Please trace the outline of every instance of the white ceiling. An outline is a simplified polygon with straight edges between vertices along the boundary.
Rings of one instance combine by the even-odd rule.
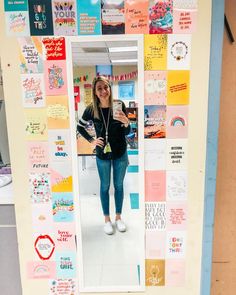
[[[72,52],[73,64],[76,66],[80,66],[103,65],[108,65],[112,64],[110,60],[127,59],[137,59],[137,51],[127,52],[119,52],[109,53],[108,48],[115,47],[124,47],[137,46],[137,41],[105,41],[107,42],[101,41],[91,42],[76,42],[72,43]],[[131,62],[129,63],[120,63],[115,65],[136,65],[136,62]]]

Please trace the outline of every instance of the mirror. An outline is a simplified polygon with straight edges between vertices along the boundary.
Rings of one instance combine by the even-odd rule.
[[[68,47],[71,51],[71,67],[73,67],[73,73],[75,108],[73,125],[82,126],[90,137],[96,138],[97,123],[99,127],[103,119],[104,124],[117,124],[110,128],[121,126],[127,148],[129,163],[128,167],[125,166],[125,175],[123,183],[123,205],[118,204],[121,197],[117,189],[116,198],[117,204],[114,200],[115,196],[114,182],[118,179],[117,173],[113,182],[113,175],[118,167],[115,163],[122,158],[114,152],[115,148],[113,142],[112,151],[112,157],[118,157],[118,160],[105,160],[112,164],[109,194],[109,205],[112,230],[112,234],[108,234],[104,228],[105,222],[104,216],[105,215],[104,194],[100,201],[100,179],[104,179],[98,172],[99,163],[96,159],[95,145],[84,138],[79,129],[77,133],[75,161],[76,165],[73,179],[78,179],[78,183],[74,184],[76,193],[78,197],[78,231],[77,235],[79,255],[78,259],[79,277],[79,288],[81,292],[113,292],[143,291],[145,284],[145,262],[144,235],[145,231],[143,159],[143,96],[143,37],[139,35],[125,36],[109,36],[71,37]],[[92,100],[92,80],[97,75],[104,75],[109,81],[110,89],[114,100],[119,100],[126,109],[126,116],[129,120],[130,129],[128,130],[125,117],[123,122],[117,121],[112,117],[110,123],[100,116],[111,116],[105,114],[101,108],[99,122],[90,120],[84,115]],[[121,229],[115,221],[122,209],[121,217],[126,228]],[[98,93],[99,89],[95,87],[98,97],[103,100],[102,96]],[[109,128],[108,132],[112,132]]]

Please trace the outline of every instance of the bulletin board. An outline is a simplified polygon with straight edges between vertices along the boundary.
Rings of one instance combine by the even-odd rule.
[[[195,126],[189,124],[193,108],[196,107],[194,78],[198,75],[196,58],[197,40],[202,33],[207,41],[210,32],[203,33],[203,27],[196,29],[197,5],[196,1],[163,1],[159,8],[154,1],[138,1],[141,9],[137,9],[137,1],[124,1],[124,20],[115,24],[105,15],[90,27],[92,31],[84,31],[82,17],[78,14],[80,1],[74,2],[74,18],[69,29],[66,25],[61,28],[57,27],[56,14],[52,6],[48,6],[49,1],[41,0],[37,12],[42,16],[40,24],[35,27],[36,12],[32,0],[16,7],[5,1],[6,30],[8,35],[22,37],[18,38],[20,61],[19,89],[22,94],[21,104],[22,124],[25,135],[26,152],[24,156],[27,174],[25,183],[29,192],[24,194],[27,201],[27,220],[31,220],[24,243],[31,253],[28,259],[20,245],[22,285],[25,294],[30,294],[38,286],[49,294],[56,294],[54,286],[65,285],[69,288],[71,295],[76,289],[76,249],[73,238],[63,244],[60,227],[64,225],[67,236],[74,237],[74,200],[72,184],[70,139],[68,135],[70,124],[70,117],[68,105],[65,40],[69,35],[92,34],[129,34],[144,33],[144,83],[145,87],[144,106],[144,123],[148,136],[144,138],[145,152],[146,249],[146,293],[159,292],[164,295],[170,289],[176,294],[189,294],[189,288],[199,289],[199,266],[191,274],[187,273],[192,263],[189,253],[193,250],[192,233],[198,225],[193,222],[202,212],[200,199],[198,212],[192,212],[194,191],[192,166],[198,173],[198,166],[189,165],[196,137],[192,135]],[[23,238],[23,222],[19,220],[20,216],[19,209],[21,205],[16,205],[19,240]],[[201,256],[201,231],[199,227],[195,236],[197,250]],[[210,7],[199,0],[198,11],[206,10],[210,13]],[[135,8],[140,14],[135,14],[136,25],[130,25],[130,18]],[[42,227],[50,229],[43,236],[38,233]],[[39,276],[36,270],[40,267],[45,268],[45,273]],[[199,137],[204,138],[206,125],[202,127]],[[87,5],[81,8],[89,15],[89,0]],[[158,276],[151,271],[154,267],[160,270]],[[206,106],[202,100],[199,107],[206,111]],[[203,90],[206,96],[208,85],[207,79]],[[71,267],[67,269],[63,267],[69,260]],[[194,49],[193,63],[191,66],[191,53]],[[193,44],[191,40],[193,32],[196,36]],[[153,241],[157,239],[161,242],[158,246]],[[203,179],[200,175],[200,182],[203,189]],[[199,163],[204,166],[204,156]],[[209,52],[208,46],[201,53]],[[36,216],[45,216],[41,220]],[[201,145],[206,145],[202,138]],[[165,25],[160,21],[165,19]],[[200,19],[204,17],[200,12]],[[50,234],[53,230],[54,238]],[[198,276],[194,278],[196,272]]]

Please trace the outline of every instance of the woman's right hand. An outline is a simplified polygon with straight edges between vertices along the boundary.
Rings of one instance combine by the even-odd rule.
[[[93,145],[98,146],[102,148],[104,147],[104,139],[101,137],[97,137],[99,138],[94,139],[92,142]]]

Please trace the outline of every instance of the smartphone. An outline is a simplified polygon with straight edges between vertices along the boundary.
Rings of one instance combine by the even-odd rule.
[[[113,100],[113,118],[115,119],[116,116],[119,115],[119,112],[122,111],[122,102],[120,101],[115,100],[114,102]]]

